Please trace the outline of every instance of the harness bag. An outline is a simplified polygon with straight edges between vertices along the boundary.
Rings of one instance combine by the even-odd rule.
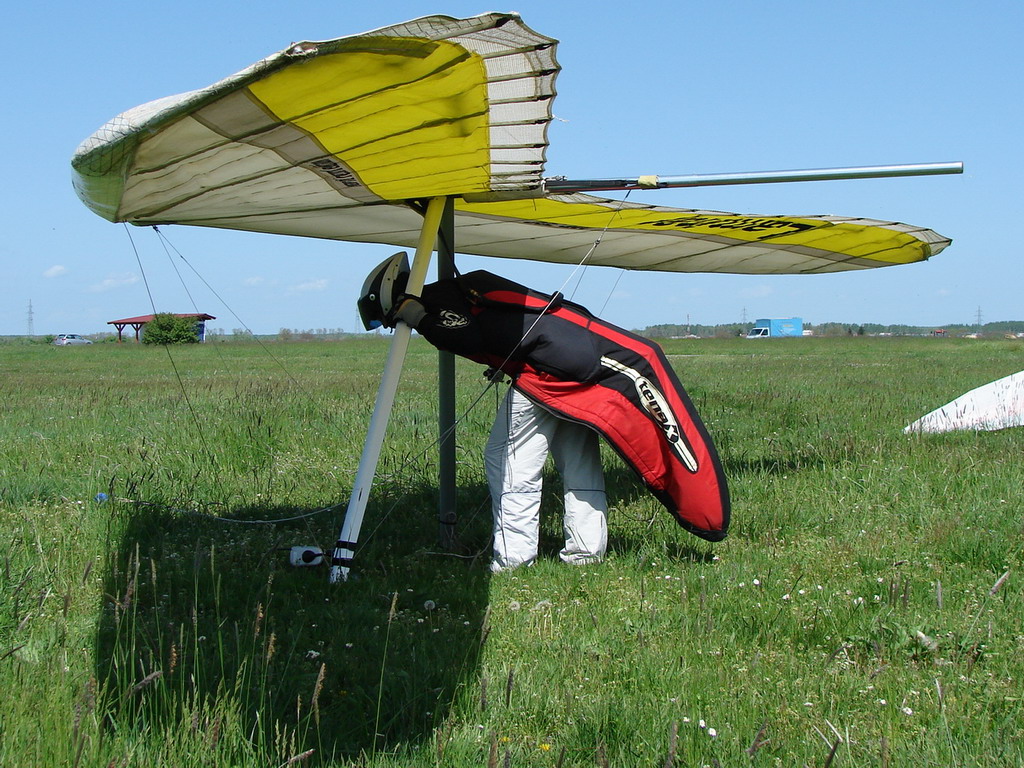
[[[683,528],[703,539],[719,542],[726,536],[730,519],[730,501],[725,477],[714,445],[695,408],[660,347],[649,340],[598,319],[580,305],[532,290],[486,272],[474,272],[457,279],[487,336],[487,316],[499,317],[494,327],[507,328],[510,310],[522,317],[522,340],[509,356],[486,355],[482,362],[498,365],[514,377],[514,387],[537,404],[558,416],[587,425],[600,433],[634,471]]]

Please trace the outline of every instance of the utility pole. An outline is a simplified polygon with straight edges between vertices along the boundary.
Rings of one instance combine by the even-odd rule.
[[[30,338],[34,337],[34,316],[32,303],[30,298],[28,305],[27,320],[27,334]]]

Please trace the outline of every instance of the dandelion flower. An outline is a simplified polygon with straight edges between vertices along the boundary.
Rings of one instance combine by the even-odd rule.
[[[430,600],[424,601],[424,610],[428,611],[433,611],[436,607],[435,601]]]

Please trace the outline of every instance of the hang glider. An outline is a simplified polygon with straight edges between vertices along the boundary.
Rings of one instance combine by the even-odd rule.
[[[1024,370],[976,388],[918,419],[903,430],[907,433],[941,433],[955,431],[995,431],[1024,425]]]
[[[834,216],[749,215],[638,204],[585,195],[563,179],[542,177],[557,74],[556,41],[529,29],[516,14],[493,13],[466,19],[432,16],[332,41],[297,43],[209,87],[144,104],[115,117],[82,144],[73,157],[75,190],[88,207],[108,220],[143,225],[172,223],[414,247],[419,238],[423,217],[407,201],[455,197],[454,225],[460,253],[576,264],[601,232],[602,244],[589,263],[638,270],[759,274],[822,273],[912,263],[937,255],[951,240],[927,229],[893,222]],[[636,188],[664,186],[653,177],[638,177]]]
[[[702,178],[573,181],[542,176],[558,66],[554,40],[529,29],[516,14],[493,13],[465,19],[431,16],[349,37],[295,44],[209,87],[144,104],[117,116],[80,145],[72,160],[75,190],[88,207],[108,220],[139,225],[180,224],[417,247],[406,291],[418,295],[436,242],[440,278],[452,277],[454,252],[577,264],[589,253],[589,264],[641,270],[759,274],[822,273],[906,264],[931,258],[951,242],[928,229],[892,222],[830,216],[749,215],[648,205],[593,197],[588,191],[961,172],[960,164],[722,175]],[[345,518],[332,558],[331,581],[347,578],[411,331],[400,321],[393,337]],[[454,520],[454,365],[443,356],[439,377],[441,529]],[[599,235],[602,248],[590,252]]]

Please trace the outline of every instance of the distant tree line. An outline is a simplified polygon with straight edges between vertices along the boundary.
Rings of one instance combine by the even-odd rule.
[[[222,328],[208,328],[206,334],[207,341],[222,343],[227,342],[252,341],[257,338],[264,341],[298,342],[320,340],[338,340],[350,337],[354,335],[346,332],[340,328],[320,328],[302,329],[281,327],[276,334],[254,334],[251,330],[244,328],[232,328],[230,332]]]
[[[919,336],[933,335],[938,330],[949,336],[963,336],[969,334],[977,334],[981,336],[999,337],[1009,333],[1024,333],[1024,321],[998,321],[980,325],[959,323],[937,326],[918,326],[901,324],[853,323],[829,322],[814,324],[804,323],[804,329],[812,331],[813,335],[827,337],[868,335]],[[754,326],[754,322],[711,325],[693,324],[658,324],[634,331],[649,338],[683,338],[690,336],[705,338],[722,338],[746,336]]]
[[[341,328],[330,329],[326,328],[308,329],[304,330],[287,328],[281,328],[277,335],[277,340],[286,342],[293,341],[337,340],[350,336]]]

